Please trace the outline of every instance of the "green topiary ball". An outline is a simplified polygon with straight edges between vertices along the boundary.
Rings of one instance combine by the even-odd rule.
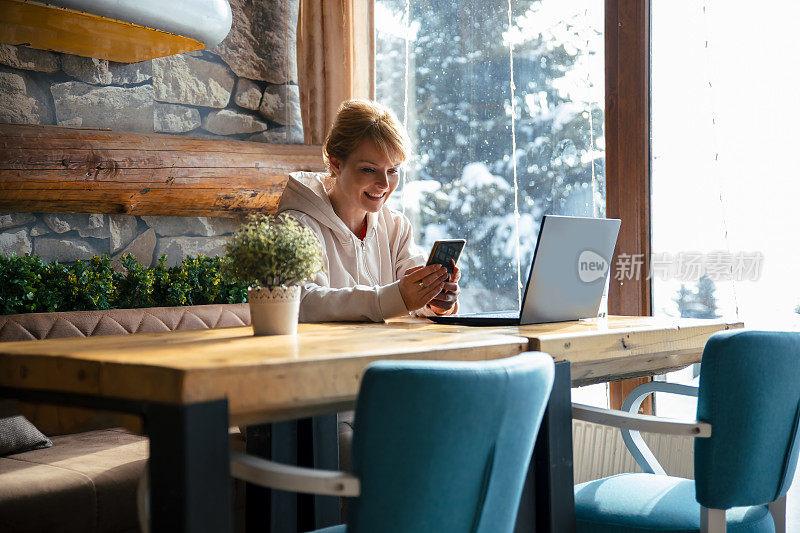
[[[251,215],[246,223],[233,234],[226,245],[227,256],[230,260],[228,267],[230,274],[237,279],[271,289],[275,287],[300,283],[311,278],[323,268],[322,249],[314,232],[300,223],[288,213],[275,216]]]

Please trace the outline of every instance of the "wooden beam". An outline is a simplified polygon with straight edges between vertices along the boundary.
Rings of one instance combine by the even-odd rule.
[[[280,145],[241,141],[227,141],[162,134],[127,133],[98,129],[0,124],[0,211],[23,212],[54,212],[235,217],[247,212],[274,212],[291,172],[297,170],[324,171],[321,145]]]
[[[643,316],[652,314],[651,289],[648,274],[650,267],[650,99],[650,0],[606,0],[605,36],[606,70],[606,207],[607,216],[622,219],[615,255],[618,260],[624,254],[642,259],[640,273],[630,279],[616,279],[613,268],[609,294],[609,314]],[[628,391],[649,378],[610,383],[611,408],[618,409]],[[652,413],[652,405],[649,398],[642,409]]]

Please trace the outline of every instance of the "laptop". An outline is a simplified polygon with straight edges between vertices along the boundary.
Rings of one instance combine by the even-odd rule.
[[[541,224],[520,310],[427,317],[435,322],[443,324],[478,326],[505,326],[567,321],[596,317],[605,287],[620,226],[620,219],[610,219],[549,215],[545,215]]]

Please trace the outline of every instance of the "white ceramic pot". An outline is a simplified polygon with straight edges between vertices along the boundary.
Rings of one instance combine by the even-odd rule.
[[[300,298],[301,291],[298,285],[286,287],[276,287],[271,290],[264,288],[248,288],[248,301],[250,309],[251,320],[255,335],[266,335],[297,334]]]

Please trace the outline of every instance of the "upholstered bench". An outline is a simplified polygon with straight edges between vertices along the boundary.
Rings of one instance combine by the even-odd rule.
[[[136,497],[137,486],[148,457],[148,438],[117,427],[103,427],[124,421],[135,427],[136,417],[57,406],[21,403],[18,410],[50,437],[54,446],[0,457],[0,533],[56,531],[60,533],[125,533],[139,531]],[[11,315],[0,316],[0,341],[14,341],[237,326],[248,325],[250,320],[247,304],[220,305]],[[231,433],[231,447],[244,452],[244,441],[237,429]],[[243,505],[241,482],[235,485],[235,500]]]
[[[51,437],[52,447],[0,457],[0,532],[41,532],[45,531],[115,533],[139,531],[136,504],[137,483],[148,456],[148,442],[145,438],[118,428]]]

